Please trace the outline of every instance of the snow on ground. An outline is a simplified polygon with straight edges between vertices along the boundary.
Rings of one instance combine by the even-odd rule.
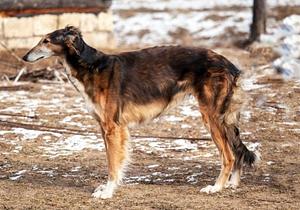
[[[27,171],[28,170],[22,170],[20,171],[19,171],[15,173],[9,177],[10,180],[15,181],[21,178]]]
[[[228,30],[235,29],[236,33],[247,33],[251,19],[250,8],[245,10],[249,12],[230,11],[214,12],[209,11],[183,12],[178,12],[174,13],[170,12],[161,12],[149,13],[139,12],[129,17],[124,17],[116,13],[115,16],[115,33],[117,36],[118,41],[121,46],[126,45],[140,46],[149,45],[161,45],[188,42],[199,40],[205,40],[206,45],[212,44],[217,41],[210,38],[216,38],[225,35]],[[210,19],[210,15],[219,16],[222,21],[218,21]],[[187,37],[182,39],[182,37],[175,38],[177,33],[179,34],[184,33]],[[196,43],[187,43],[193,45]]]
[[[73,135],[66,137],[67,136],[61,137],[60,137],[58,141],[54,142],[47,142],[42,146],[39,147],[44,150],[44,155],[42,156],[45,156],[53,158],[64,155],[71,155],[76,152],[79,152],[85,149],[93,149],[97,150],[102,151],[104,150],[104,146],[103,139],[99,138],[98,139],[96,135],[88,136],[77,135]]]
[[[288,79],[295,78],[300,78],[300,15],[292,15],[287,17],[281,22],[276,25],[272,28],[268,29],[268,33],[261,37],[262,42],[266,43],[274,47],[275,49],[281,56],[274,61],[273,65],[278,71],[278,72],[283,74],[284,78]]]
[[[248,34],[252,17],[251,7],[254,0],[214,0],[210,1],[190,0],[172,0],[168,1],[154,0],[140,0],[136,1],[126,0],[113,1],[112,8],[114,12],[114,19],[115,33],[119,43],[122,46],[133,46],[140,47],[152,45],[173,44],[203,45],[207,46],[230,41],[232,34]],[[296,0],[268,0],[268,7],[300,5],[300,1]],[[218,8],[218,10],[213,10],[213,8]]]
[[[253,0],[212,0],[208,1],[194,0],[171,0],[167,1],[157,0],[134,0],[136,1],[128,0],[118,0],[113,2],[113,9],[120,10],[138,9],[145,8],[155,10],[172,10],[181,9],[185,10],[206,9],[211,9],[217,7],[231,7],[236,6],[251,7],[253,3]],[[274,7],[279,5],[282,6],[288,5],[291,6],[300,4],[298,0],[267,0],[268,6]]]
[[[79,94],[70,95],[69,91],[73,91],[72,87],[68,84],[54,84],[47,86],[42,84],[39,90],[33,93],[29,91],[2,91],[0,95],[2,102],[0,110],[0,122],[22,123],[30,125],[44,126],[42,131],[34,128],[18,127],[8,127],[0,131],[0,143],[2,142],[10,145],[12,150],[3,152],[3,154],[13,154],[21,152],[27,143],[39,141],[37,148],[43,157],[55,158],[61,156],[71,155],[86,149],[104,151],[104,145],[103,140],[99,132],[99,128],[97,122],[86,112],[84,103]],[[189,160],[199,156],[199,148],[204,148],[203,155],[208,156],[212,155],[208,148],[214,147],[211,142],[201,141],[197,142],[179,138],[174,140],[169,139],[151,138],[143,138],[132,138],[133,149],[148,153],[155,153],[166,156],[173,156],[179,159],[184,159]],[[193,127],[185,123],[189,119],[200,118],[200,114],[198,109],[196,100],[192,97],[188,97],[179,107],[180,115],[170,114],[163,115],[155,121],[158,123],[163,123],[171,126],[182,125],[186,129],[190,129]],[[203,136],[209,135],[204,128],[198,125],[198,128]],[[189,152],[185,155],[177,152],[181,151]],[[64,133],[64,131],[71,131],[76,133]],[[180,154],[174,156],[173,152]],[[19,84],[29,85],[30,83]],[[205,149],[207,149],[207,155]]]

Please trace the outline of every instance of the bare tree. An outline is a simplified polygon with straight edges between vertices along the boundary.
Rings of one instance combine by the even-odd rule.
[[[266,0],[254,0],[253,5],[252,12],[253,10],[253,17],[251,26],[250,30],[251,30],[249,39],[250,39],[251,42],[255,41],[259,41],[260,37],[260,35],[266,32],[266,20],[267,16],[266,7]]]

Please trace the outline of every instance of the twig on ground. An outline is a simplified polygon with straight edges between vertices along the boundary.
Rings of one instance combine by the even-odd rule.
[[[50,126],[46,126],[34,124],[21,123],[9,121],[0,120],[0,125],[8,127],[17,127],[34,130],[49,132],[65,134],[69,134],[86,136],[95,135],[101,137],[101,133],[95,132],[97,131],[85,131],[77,129],[67,128],[61,128]],[[195,141],[198,140],[207,141],[211,141],[211,139],[209,138],[199,138],[183,137],[165,136],[161,136],[141,135],[131,135],[131,137],[136,138],[150,138],[169,139],[183,139]]]
[[[18,81],[23,74],[25,71],[26,73],[27,68],[26,70],[26,67],[23,67],[19,72],[14,81],[14,83],[18,82]]]
[[[26,115],[15,113],[6,113],[0,112],[0,116],[5,116],[20,117],[33,119],[37,119],[38,117],[35,115],[31,116],[33,115]]]

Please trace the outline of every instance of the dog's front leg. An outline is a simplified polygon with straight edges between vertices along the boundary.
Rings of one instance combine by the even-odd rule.
[[[128,128],[123,126],[116,125],[115,123],[105,123],[101,124],[103,136],[105,142],[107,159],[108,163],[108,180],[106,185],[101,185],[97,188],[92,195],[96,198],[100,198],[104,199],[111,198],[118,185],[121,183],[126,166],[128,158],[127,147],[129,136]]]

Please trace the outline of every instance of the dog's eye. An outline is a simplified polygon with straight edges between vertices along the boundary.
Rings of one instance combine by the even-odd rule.
[[[47,39],[44,39],[43,42],[45,44],[51,42]]]

